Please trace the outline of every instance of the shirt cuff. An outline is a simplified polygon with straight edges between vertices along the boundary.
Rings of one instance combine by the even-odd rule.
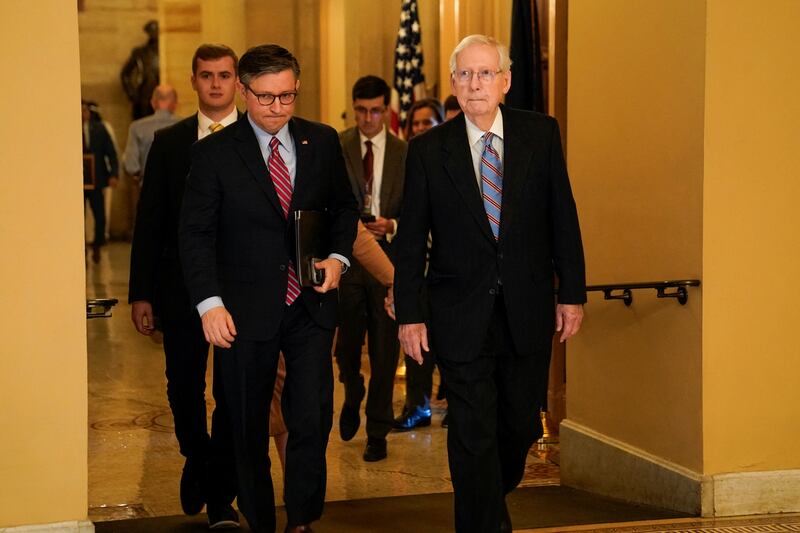
[[[217,296],[213,296],[206,299],[197,304],[196,308],[198,312],[201,317],[207,312],[212,309],[218,307],[225,307],[221,298]]]
[[[398,223],[397,219],[390,219],[393,225],[393,230],[385,235],[386,241],[390,244],[394,238],[395,237],[398,230]]]
[[[343,265],[342,274],[346,272],[350,267],[351,266],[349,260],[345,257],[339,254],[333,253],[328,256],[329,260],[331,258],[339,260]]]

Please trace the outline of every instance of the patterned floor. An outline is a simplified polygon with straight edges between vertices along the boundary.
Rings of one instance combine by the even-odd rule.
[[[683,533],[750,533],[781,532],[800,532],[800,514],[778,514],[774,515],[726,518],[688,519],[618,524],[601,524],[586,526],[580,526],[518,530],[522,533],[557,533],[580,532],[625,533],[656,532]]]

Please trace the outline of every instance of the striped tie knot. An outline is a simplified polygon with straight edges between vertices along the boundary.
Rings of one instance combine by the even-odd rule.
[[[214,133],[224,128],[224,125],[220,123],[216,122],[214,123],[213,123],[209,126],[209,130],[213,133]]]
[[[492,141],[495,135],[491,132],[486,132],[482,138],[483,148],[480,165],[481,183],[481,191],[485,209],[491,230],[495,240],[499,240],[499,231],[501,216],[502,194],[502,163],[498,153],[492,145]]]

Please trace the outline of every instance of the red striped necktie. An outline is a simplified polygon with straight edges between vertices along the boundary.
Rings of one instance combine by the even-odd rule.
[[[292,196],[292,185],[288,169],[278,150],[280,143],[277,137],[273,137],[270,141],[269,145],[270,149],[270,155],[268,161],[268,169],[282,208],[283,214],[287,219]],[[301,290],[293,263],[290,261],[288,267],[288,277],[287,290],[285,300],[287,306],[292,304],[300,294]]]

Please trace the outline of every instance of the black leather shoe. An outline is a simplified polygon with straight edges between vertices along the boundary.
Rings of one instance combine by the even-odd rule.
[[[429,406],[418,406],[411,410],[404,410],[404,413],[398,418],[394,420],[393,427],[395,431],[402,432],[408,431],[420,427],[430,426],[431,422],[431,410]]]
[[[239,516],[236,510],[229,504],[220,506],[219,506],[208,504],[208,515],[209,529],[214,530],[233,529],[237,529],[240,527]]]
[[[354,437],[358,430],[360,425],[360,416],[358,407],[349,407],[345,404],[342,408],[339,419],[339,426],[340,436],[343,441],[349,441]]]
[[[359,383],[355,386],[345,386],[345,401],[340,412],[339,423],[340,438],[344,441],[349,441],[354,437],[358,430],[360,425],[360,405],[366,393],[363,383]]]
[[[205,461],[186,458],[180,482],[180,497],[182,509],[185,514],[190,516],[195,515],[201,512],[206,502],[205,471]]]
[[[503,513],[504,515],[501,521],[499,529],[500,533],[512,533],[513,530],[510,515],[504,499],[503,504]]]
[[[446,412],[442,420],[441,425],[444,428],[448,428],[449,426],[449,413]]]
[[[367,445],[363,457],[364,461],[369,462],[375,462],[387,458],[387,442],[385,438],[383,439],[368,437]]]

